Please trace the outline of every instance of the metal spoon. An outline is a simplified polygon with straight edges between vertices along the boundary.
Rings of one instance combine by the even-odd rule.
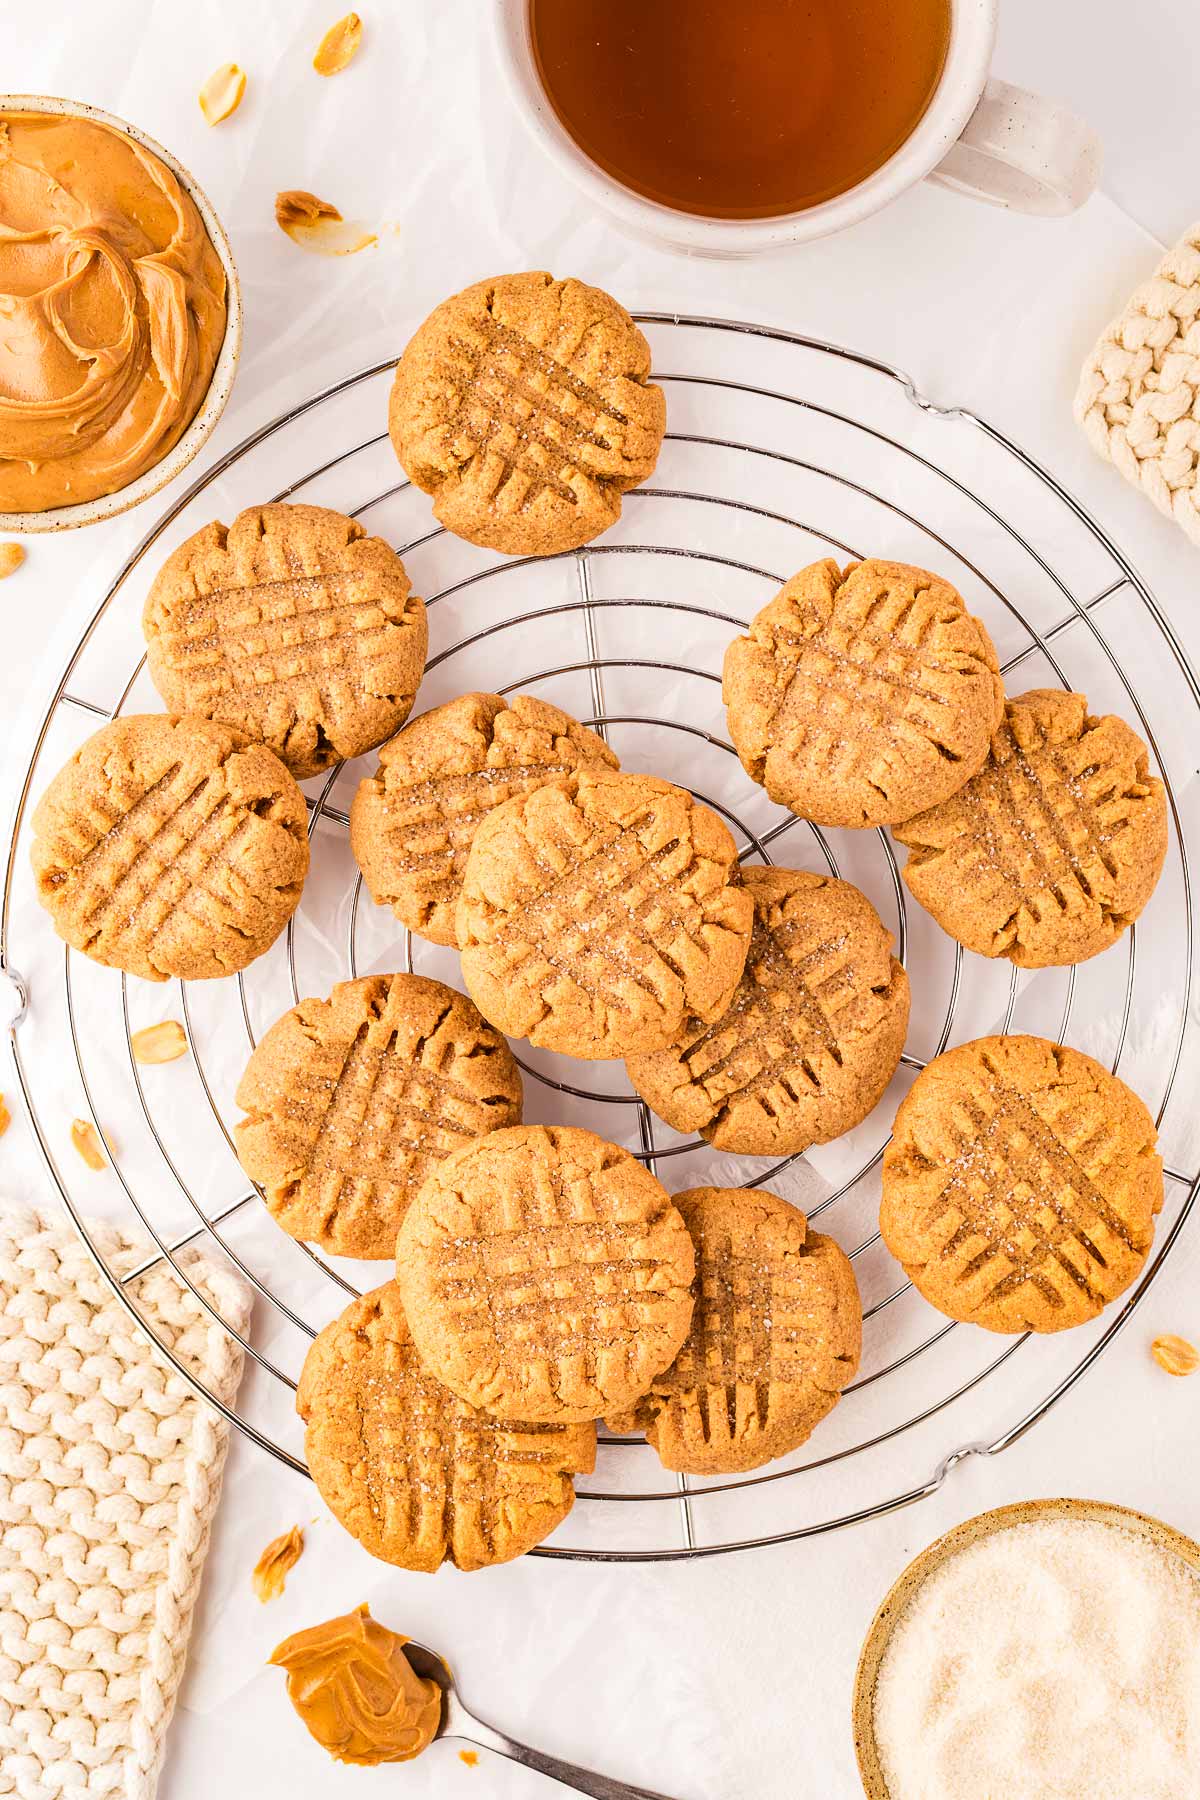
[[[474,1716],[458,1697],[450,1671],[444,1661],[428,1647],[410,1640],[404,1644],[404,1652],[419,1677],[434,1680],[444,1692],[441,1717],[436,1737],[460,1739],[500,1753],[521,1764],[597,1800],[672,1800],[672,1796],[636,1787],[564,1761],[556,1757],[516,1741]]]

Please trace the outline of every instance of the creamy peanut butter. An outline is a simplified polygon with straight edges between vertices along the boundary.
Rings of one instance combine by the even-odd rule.
[[[206,396],[225,332],[227,308],[224,270],[195,205],[163,161],[114,128],[84,117],[0,111],[0,511],[38,512],[115,493],[161,460],[184,432]]]
[[[417,1676],[402,1648],[409,1641],[371,1618],[365,1602],[352,1612],[294,1634],[276,1647],[269,1662],[287,1669],[287,1695],[309,1732],[336,1760],[361,1766],[410,1760],[426,1749],[436,1735],[441,1715],[442,1692],[435,1682]]]

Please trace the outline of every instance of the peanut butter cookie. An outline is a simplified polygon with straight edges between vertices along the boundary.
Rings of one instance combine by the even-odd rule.
[[[663,391],[649,382],[650,347],[628,314],[609,294],[576,280],[556,280],[544,271],[503,276],[471,286],[439,305],[415,333],[398,364],[389,409],[390,440],[410,480],[433,496],[435,516],[451,531],[475,543],[514,555],[551,555],[590,541],[618,520],[623,493],[650,477],[666,427]]]
[[[328,1000],[304,999],[273,1024],[255,1048],[237,1089],[236,1102],[248,1114],[235,1129],[236,1151],[247,1174],[262,1187],[270,1212],[289,1235],[342,1255],[369,1259],[394,1257],[397,1232],[410,1201],[437,1160],[486,1132],[520,1123],[522,1099],[521,1075],[506,1042],[481,1017],[470,1000],[438,981],[407,973],[338,983]]]
[[[92,735],[51,782],[34,813],[31,857],[39,896],[61,938],[96,961],[151,980],[218,978],[243,969],[273,943],[299,902],[309,862],[306,804],[292,776],[270,750],[227,725],[150,713],[118,718]]]
[[[1108,948],[1143,910],[1161,873],[1167,846],[1167,811],[1164,785],[1148,771],[1148,748],[1119,716],[1089,717],[1085,696],[1058,690],[1035,690],[1011,700],[982,769],[956,795],[899,826],[894,834],[910,851],[903,878],[913,894],[945,931],[970,950],[1029,968],[1080,962]]]
[[[622,1434],[642,1430],[667,1469],[701,1476],[749,1471],[797,1449],[831,1410],[858,1369],[861,1348],[862,1308],[850,1261],[832,1238],[808,1231],[804,1213],[766,1190],[699,1188],[674,1196],[696,1249],[695,1306],[689,1335],[671,1367],[655,1378],[648,1393],[625,1415],[609,1415],[610,1428]]]
[[[1093,1318],[1136,1279],[1146,1259],[1163,1199],[1163,1178],[1153,1122],[1145,1105],[1121,1080],[1078,1051],[1033,1036],[985,1037],[942,1054],[920,1074],[896,1115],[894,1138],[884,1157],[880,1227],[885,1242],[925,1298],[943,1313],[997,1332],[1058,1331]]]
[[[800,871],[748,866],[742,877],[754,903],[754,930],[743,974],[727,1011],[710,1026],[690,1017],[678,1041],[666,1050],[626,1059],[631,1084],[661,1118],[679,1132],[698,1131],[720,1150],[741,1155],[790,1155],[848,1132],[876,1106],[898,1064],[907,1031],[910,995],[907,974],[891,952],[892,939],[866,897],[848,882]]]
[[[753,903],[739,880],[734,842],[722,821],[683,790],[653,777],[592,768],[507,801],[481,821],[471,845],[456,920],[465,983],[484,1015],[506,1034],[585,1059],[613,1058],[662,1048],[674,1041],[689,1014],[711,1023],[728,1007],[745,963],[752,923]]]
[[[752,620],[748,635],[734,640],[725,653],[723,689],[730,735],[745,769],[776,801],[806,819],[828,826],[864,827],[898,823],[953,794],[980,768],[1003,712],[1003,686],[990,637],[949,582],[918,568],[878,559],[849,564],[843,572],[828,558],[800,570]]]
[[[299,504],[271,504],[246,509],[227,527],[216,521],[202,528],[170,555],[151,587],[142,616],[150,673],[168,708],[232,724],[268,744],[299,779],[375,747],[408,717],[424,668],[427,644],[426,614],[395,551],[352,519],[324,508]]]
[[[574,1502],[573,1475],[592,1470],[596,1436],[592,1424],[501,1422],[457,1398],[425,1370],[413,1344],[396,1284],[389,1282],[358,1299],[318,1335],[307,1354],[297,1393],[297,1410],[305,1423],[307,1465],[320,1493],[338,1520],[374,1556],[409,1569],[432,1572],[446,1560],[467,1571],[511,1560],[538,1544],[567,1516]]]
[[[402,923],[432,942],[455,945],[454,917],[470,844],[480,819],[504,801],[588,764],[616,768],[617,758],[599,736],[554,706],[525,694],[506,700],[495,694],[469,693],[418,717],[381,749],[378,771],[360,784],[351,807],[350,843],[374,901],[389,906]]]
[[[692,1313],[693,1248],[683,1221],[658,1181],[627,1152],[577,1127],[526,1126],[494,1133],[447,1158],[432,1171],[403,1223],[397,1245],[397,1280],[412,1336],[426,1368],[464,1399],[500,1417],[577,1423],[628,1407],[672,1361],[686,1336]]]

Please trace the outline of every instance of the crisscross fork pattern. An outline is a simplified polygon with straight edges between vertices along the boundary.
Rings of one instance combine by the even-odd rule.
[[[830,776],[839,779],[873,771],[877,761],[906,746],[939,739],[946,699],[928,680],[940,667],[930,645],[938,624],[936,613],[919,607],[925,589],[917,587],[897,612],[893,595],[887,592],[871,602],[860,620],[845,620],[836,616],[811,636],[773,626],[774,643],[783,646],[791,674],[775,720],[775,730],[793,754],[805,747],[821,758]]]
[[[563,1476],[571,1474],[573,1436],[560,1424],[503,1423],[473,1409],[425,1374],[411,1345],[404,1348],[394,1378],[377,1390],[362,1414],[362,1452],[370,1502],[380,1527],[397,1543],[446,1545],[461,1566],[474,1567],[502,1560],[508,1555],[506,1514],[523,1491],[530,1500],[560,1497]]]
[[[573,475],[596,481],[605,479],[579,452],[589,447],[608,453],[612,449],[611,424],[626,428],[628,417],[560,361],[487,312],[475,322],[482,342],[476,345],[458,337],[450,345],[461,361],[445,370],[446,377],[462,388],[458,408],[445,425],[448,434],[468,428],[479,451],[491,451],[505,466],[500,488],[517,472],[530,482],[521,504],[526,507],[545,489],[573,506],[578,498],[568,479]]]
[[[1115,881],[1120,876],[1109,847],[1127,824],[1123,819],[1106,824],[1096,803],[1089,798],[1082,780],[1071,775],[1062,758],[1045,740],[1023,749],[1007,720],[994,741],[992,757],[962,795],[971,848],[990,870],[993,866],[1019,895],[1043,890],[1064,910],[1069,906],[1065,889],[1074,889],[1087,904],[1101,902],[1085,864],[1093,854],[1104,872]]]
[[[1088,1230],[1097,1223],[1132,1249],[1130,1231],[1086,1171],[1081,1161],[1098,1135],[1073,1151],[1040,1116],[1030,1102],[994,1072],[985,1093],[960,1103],[970,1129],[953,1126],[960,1154],[931,1212],[929,1224],[935,1224],[954,1208],[962,1218],[942,1247],[941,1257],[958,1266],[955,1281],[965,1283],[984,1270],[995,1270],[987,1300],[998,1301],[1030,1284],[1051,1308],[1064,1305],[1061,1282],[1071,1283],[1094,1305],[1103,1304],[1103,1295],[1094,1284],[1106,1261]]]

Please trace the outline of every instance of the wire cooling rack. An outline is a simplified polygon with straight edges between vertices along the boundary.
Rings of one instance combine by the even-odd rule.
[[[675,1191],[697,1183],[768,1185],[796,1202],[851,1254],[864,1303],[864,1357],[858,1379],[803,1451],[746,1478],[704,1480],[667,1477],[646,1445],[602,1432],[596,1473],[543,1555],[621,1561],[685,1558],[821,1534],[928,1496],[965,1455],[997,1456],[1048,1415],[1125,1324],[1185,1225],[1200,1179],[1185,1098],[1200,1061],[1200,1030],[1191,1021],[1195,915],[1180,812],[1200,713],[1200,687],[1152,594],[1099,524],[1031,456],[974,413],[931,403],[900,370],[832,345],[734,321],[645,314],[671,427],[654,481],[627,497],[622,523],[585,550],[555,559],[497,559],[432,527],[428,500],[400,478],[383,427],[391,365],[372,366],[320,392],[248,437],[180,495],[115,574],[51,697],[30,752],[5,879],[0,955],[12,995],[14,1068],[53,1181],[109,1284],[137,1318],[139,1274],[166,1258],[188,1286],[191,1246],[226,1257],[255,1291],[244,1385],[230,1420],[276,1459],[304,1469],[293,1388],[310,1338],[357,1292],[387,1276],[387,1266],[330,1260],[278,1232],[232,1155],[233,1090],[251,1046],[283,1008],[350,975],[402,967],[459,982],[455,956],[411,938],[367,897],[347,846],[348,802],[372,757],[306,784],[314,862],[299,914],[275,948],[235,980],[156,987],[106,972],[59,945],[33,898],[27,859],[31,803],[76,744],[109,717],[161,707],[144,673],[140,604],[161,558],[199,524],[270,497],[312,500],[351,512],[398,547],[430,609],[431,649],[420,709],[473,687],[544,694],[603,731],[628,767],[655,771],[688,786],[730,823],[744,860],[825,869],[855,881],[874,899],[912,976],[915,1009],[901,1070],[874,1115],[836,1144],[779,1162],[730,1157],[668,1131],[631,1092],[620,1064],[582,1064],[520,1046],[528,1118],[584,1123],[632,1149]],[[823,832],[775,807],[744,777],[726,737],[718,684],[724,645],[792,572],[817,556],[886,555],[931,566],[954,581],[993,634],[1010,688],[1069,686],[1138,723],[1168,784],[1173,825],[1168,867],[1142,923],[1104,956],[1076,969],[1027,974],[962,953],[906,897],[888,833]],[[1155,1252],[1135,1290],[1102,1321],[1058,1338],[999,1338],[942,1319],[911,1288],[878,1240],[878,1170],[895,1106],[918,1069],[950,1042],[1004,1029],[1040,1031],[1088,1050],[1124,1076],[1156,1111],[1168,1166],[1168,1196]],[[106,1266],[88,1223],[98,1213],[142,1231],[153,1246],[140,1268],[120,1276]],[[174,1065],[141,1068],[129,1040],[139,1026],[173,1015],[185,1023],[190,1055]],[[72,1116],[91,1117],[110,1145],[110,1171],[87,1173],[67,1136]]]

